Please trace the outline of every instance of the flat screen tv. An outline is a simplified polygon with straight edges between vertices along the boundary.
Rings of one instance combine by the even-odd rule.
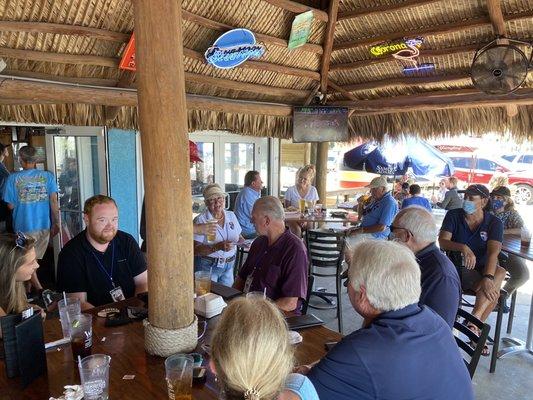
[[[308,142],[340,142],[349,140],[348,123],[348,108],[342,107],[320,106],[310,106],[306,107],[293,107],[293,142],[297,143]]]

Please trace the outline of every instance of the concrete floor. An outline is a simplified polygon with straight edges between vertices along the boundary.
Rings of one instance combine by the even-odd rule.
[[[482,357],[478,365],[473,382],[476,400],[495,400],[499,399],[518,400],[533,399],[533,355],[520,354],[508,356],[498,360],[495,373],[489,373],[490,357]],[[531,280],[519,289],[512,332],[512,336],[525,340],[532,294],[533,290],[533,280]],[[345,288],[342,299],[344,323],[344,334],[347,334],[361,327],[362,319],[351,307]],[[309,311],[326,322],[326,326],[334,330],[338,330],[337,320],[335,316],[335,310],[320,310],[311,308]],[[315,286],[327,287],[328,291],[334,289],[333,284],[317,279]],[[495,324],[496,313],[493,313],[488,321],[492,328]],[[504,334],[507,323],[507,316],[504,316],[502,335]],[[323,304],[320,299],[314,298],[310,303]],[[528,264],[533,277],[533,263]],[[491,329],[491,336],[494,334]]]

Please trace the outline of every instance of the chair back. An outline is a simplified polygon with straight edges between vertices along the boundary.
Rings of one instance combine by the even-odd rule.
[[[308,310],[310,298],[312,293],[315,277],[309,273],[308,278],[308,283],[306,297],[303,301],[302,303],[302,307],[301,309],[302,315],[306,315]]]
[[[463,358],[469,372],[471,378],[473,378],[476,369],[490,330],[490,325],[484,323],[471,314],[460,308],[458,310],[457,316],[463,319],[462,323],[456,320],[454,323],[454,335],[457,343],[463,354]],[[471,324],[478,328],[480,332],[479,336],[470,330],[466,325]],[[470,341],[475,344],[473,348],[469,343]],[[465,359],[464,355],[468,356]]]
[[[325,231],[317,230],[308,230],[306,234],[306,243],[308,252],[309,264],[309,274],[322,277],[335,276],[342,272],[342,263],[344,258],[345,242],[345,232],[330,230]]]

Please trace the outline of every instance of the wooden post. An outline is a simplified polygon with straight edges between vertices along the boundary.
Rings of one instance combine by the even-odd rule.
[[[327,181],[327,160],[328,156],[329,142],[322,142],[318,143],[316,157],[316,187],[318,194],[320,200],[324,205],[328,203],[326,201],[326,197],[327,189],[326,191]]]
[[[138,97],[144,172],[148,259],[149,323],[145,325],[145,348],[149,353],[164,356],[183,351],[190,351],[197,345],[197,322],[193,308],[193,253],[192,208],[188,148],[187,123],[183,59],[181,17],[181,0],[134,0]]]

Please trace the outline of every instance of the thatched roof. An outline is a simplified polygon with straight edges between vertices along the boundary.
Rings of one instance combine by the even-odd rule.
[[[252,0],[182,0],[185,63],[187,94],[209,96],[204,100],[217,102],[217,107],[205,108],[205,101],[189,102],[189,130],[206,129],[226,129],[250,135],[290,138],[291,134],[291,105],[303,105],[321,85],[327,88],[327,104],[344,104],[351,108],[350,131],[353,136],[380,137],[384,134],[416,133],[424,137],[493,131],[509,132],[521,139],[531,140],[530,118],[533,108],[533,79],[531,75],[516,94],[492,97],[475,89],[470,78],[470,67],[475,50],[494,39],[499,32],[507,37],[529,41],[533,41],[533,0],[334,0],[328,9],[328,1]],[[106,87],[135,88],[135,74],[118,69],[118,63],[134,27],[133,6],[129,1],[109,0],[0,0],[0,55],[7,65],[2,75],[39,79],[32,83],[6,80],[0,82],[0,120],[48,124],[107,125],[128,128],[138,128],[135,92],[115,89],[111,100],[104,89],[91,91],[81,86],[61,86],[56,90],[39,81],[46,80]],[[260,59],[230,70],[219,70],[207,64],[202,55],[219,35],[232,27],[249,28],[267,48],[266,54]],[[424,39],[419,58],[419,63],[434,63],[435,70],[405,75],[398,61],[390,56],[372,57],[368,51],[372,45],[391,40],[419,36]],[[309,41],[304,47],[291,51],[286,48],[294,15],[311,7],[316,11]],[[223,99],[240,100],[244,103],[229,102]]]

